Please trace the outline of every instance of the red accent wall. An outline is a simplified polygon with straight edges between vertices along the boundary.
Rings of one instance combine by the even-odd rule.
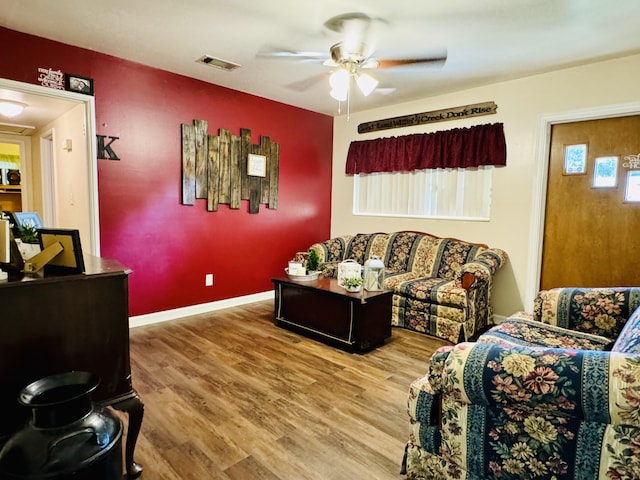
[[[129,278],[131,316],[267,291],[272,288],[270,277],[282,274],[287,262],[296,251],[306,250],[311,243],[328,238],[330,231],[331,169],[333,118],[102,54],[0,27],[0,44],[7,46],[0,62],[0,77],[38,85],[38,68],[48,68],[93,78],[96,109],[97,134],[120,137],[112,146],[121,160],[98,160],[99,201],[102,256],[116,259],[133,271]],[[181,206],[181,123],[192,123],[194,119],[207,120],[210,134],[224,127],[239,136],[240,128],[250,128],[254,144],[263,134],[280,144],[280,163],[278,209],[272,210],[261,204],[259,214],[248,214],[248,202],[243,201],[239,211],[222,204],[217,212],[206,212],[206,200],[197,200],[195,206]],[[205,287],[205,273],[214,273],[214,287]]]

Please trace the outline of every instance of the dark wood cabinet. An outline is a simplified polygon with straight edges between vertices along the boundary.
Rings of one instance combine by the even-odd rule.
[[[0,391],[0,437],[3,444],[28,419],[30,412],[17,403],[18,392],[31,382],[49,375],[71,371],[88,371],[99,375],[101,381],[92,395],[92,400],[128,413],[128,421],[125,460],[129,477],[138,477],[142,468],[135,463],[133,457],[135,445],[142,421],[144,407],[132,385],[129,346],[128,289],[128,270],[115,261],[88,256],[85,260],[86,273],[82,275],[50,276],[41,278],[25,276],[0,283],[0,380],[2,384]]]

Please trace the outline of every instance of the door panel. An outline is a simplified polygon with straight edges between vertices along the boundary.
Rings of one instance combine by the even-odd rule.
[[[552,126],[545,218],[545,224],[540,289],[568,286],[585,287],[640,285],[640,203],[625,203],[625,188],[629,162],[625,161],[624,156],[639,154],[640,150],[640,115],[562,124]],[[592,188],[595,158],[618,156],[617,183],[616,187]],[[565,146],[587,144],[586,168],[584,174],[565,174],[564,169]]]

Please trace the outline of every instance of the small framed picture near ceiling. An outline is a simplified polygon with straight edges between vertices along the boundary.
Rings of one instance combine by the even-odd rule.
[[[253,154],[249,154],[248,157],[247,173],[249,176],[266,177],[266,156],[262,155]]]
[[[65,90],[89,95],[93,95],[94,92],[93,79],[72,74],[65,74]]]

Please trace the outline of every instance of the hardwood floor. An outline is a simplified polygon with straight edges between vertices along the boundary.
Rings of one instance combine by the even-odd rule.
[[[408,434],[407,395],[410,382],[426,372],[426,364],[432,352],[445,342],[417,333],[396,328],[386,345],[363,355],[348,353],[275,326],[273,322],[273,301],[268,301],[159,324],[135,328],[130,331],[133,384],[145,404],[145,415],[136,451],[136,460],[144,466],[143,480],[209,479],[236,480],[310,480],[401,479],[399,471]]]

